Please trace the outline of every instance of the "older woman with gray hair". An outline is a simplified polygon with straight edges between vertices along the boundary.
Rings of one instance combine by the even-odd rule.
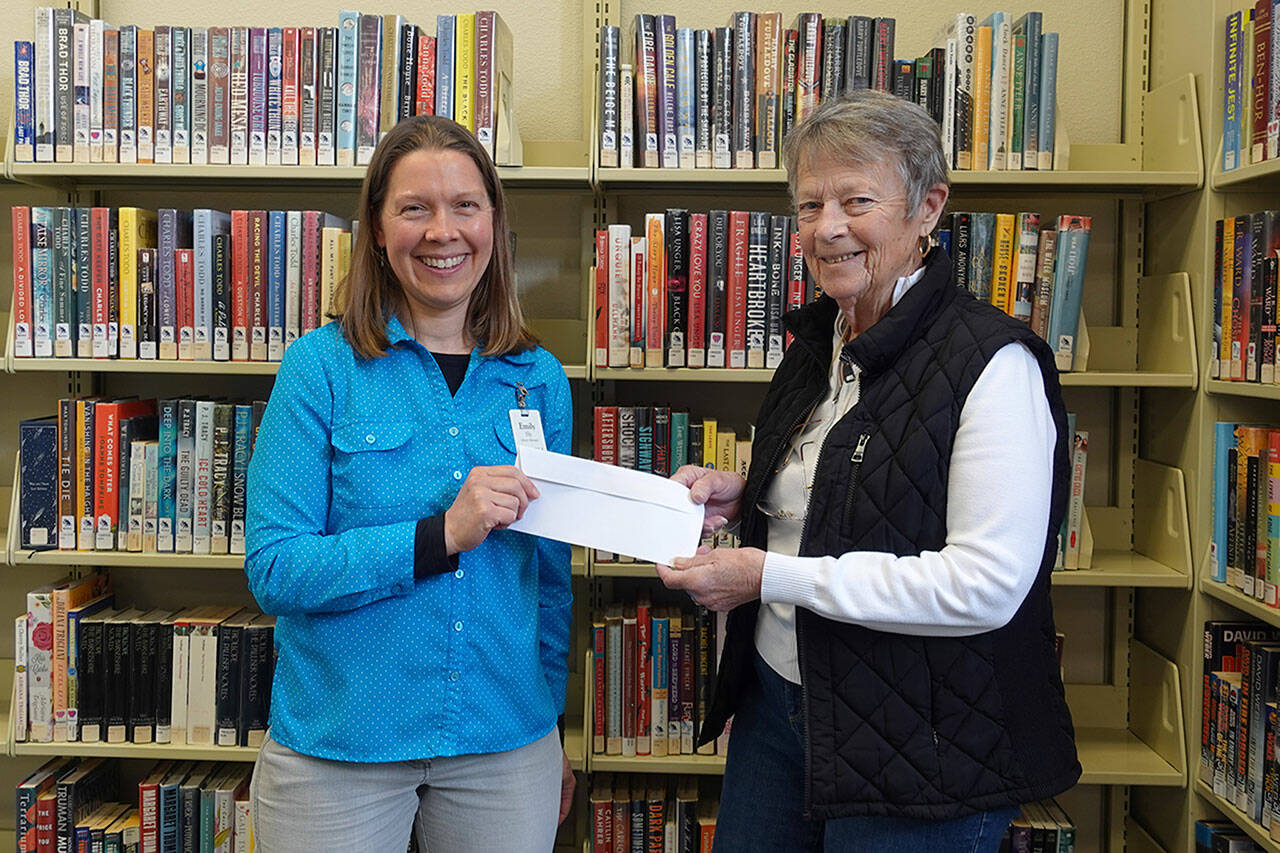
[[[707,531],[738,522],[741,548],[706,550],[658,570],[665,584],[718,611],[731,611],[712,707],[699,739],[714,738],[733,717],[716,839],[717,850],[994,851],[1020,804],[1060,793],[1074,784],[1081,773],[1055,653],[1050,581],[1069,484],[1066,418],[1052,352],[1029,328],[955,285],[948,256],[930,240],[948,199],[949,183],[937,126],[921,108],[883,93],[861,92],[824,105],[789,133],[783,151],[805,260],[824,295],[785,318],[794,341],[773,378],[757,419],[748,477],[686,465],[674,474],[707,509]]]

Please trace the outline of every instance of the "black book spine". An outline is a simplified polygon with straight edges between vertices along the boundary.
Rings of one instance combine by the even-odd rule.
[[[91,245],[90,208],[75,208],[73,212],[74,239],[73,243],[75,272],[76,330],[72,336],[75,342],[75,352],[78,357],[87,358],[92,356]]]
[[[231,452],[234,415],[234,404],[217,403],[214,410],[213,436],[211,518],[211,552],[217,554],[228,553],[231,512]]]
[[[799,41],[798,31],[786,28],[783,32],[781,91],[782,95],[780,140],[784,139],[795,123],[796,111],[796,78],[798,71]]]
[[[891,91],[894,53],[895,18],[878,17],[874,20],[873,31],[873,39],[872,88],[882,91]]]
[[[702,465],[703,455],[704,433],[704,429],[703,425],[700,421],[696,422],[690,421],[688,429],[688,464]]]
[[[238,716],[238,742],[240,746],[259,747],[267,725],[266,685],[264,675],[269,677],[272,633],[268,627],[255,625],[245,628],[243,641],[244,645],[240,684],[240,708]]]
[[[601,27],[600,40],[600,165],[607,167],[618,167],[618,153],[620,130],[620,75],[620,29],[616,26],[606,25]]]
[[[697,168],[710,168],[713,131],[712,115],[713,111],[713,37],[710,29],[695,30],[695,83],[697,95],[695,110],[695,163]]]
[[[1238,517],[1238,501],[1234,498],[1237,494],[1238,464],[1238,451],[1235,447],[1228,449],[1227,460],[1228,481],[1227,486],[1227,566],[1231,569],[1239,569],[1241,545],[1240,538],[1240,521]]]
[[[251,429],[250,434],[250,460],[252,456],[253,447],[256,442],[257,433],[266,407],[266,401],[255,400],[252,404]]]
[[[727,278],[729,266],[728,253],[729,231],[729,212],[725,210],[711,210],[709,220],[711,259],[709,266],[707,297],[708,367],[725,367],[725,353],[727,322]]]
[[[844,36],[845,25],[835,20],[829,19],[824,21],[823,30],[821,97],[822,102],[839,97],[843,90],[844,78]]]
[[[199,853],[200,847],[200,789],[194,785],[184,785],[179,788],[179,849],[184,853]]]
[[[1249,455],[1246,461],[1246,499],[1244,509],[1244,516],[1241,520],[1243,527],[1241,559],[1241,569],[1245,575],[1253,577],[1254,597],[1260,601],[1263,597],[1263,588],[1264,578],[1258,577],[1256,551],[1257,547],[1258,499],[1260,484],[1260,458],[1256,455]]]
[[[735,124],[734,117],[734,79],[733,75],[734,39],[733,30],[727,26],[713,30],[712,115],[713,139],[713,168],[732,168],[731,138]]]
[[[689,212],[683,209],[666,209],[664,220],[664,235],[667,265],[666,274],[666,314],[665,335],[666,363],[668,367],[685,367],[685,344],[688,327],[689,230]]]
[[[786,279],[790,239],[790,217],[782,215],[773,215],[771,219],[769,238],[766,320],[766,368],[773,369],[780,363],[784,348],[784,334],[782,319],[786,305]]]
[[[131,675],[129,623],[112,621],[106,624],[105,638],[106,686],[104,701],[104,717],[107,733],[107,741],[114,743],[128,742],[131,738],[128,713]]]
[[[696,610],[697,652],[694,689],[694,709],[695,731],[707,717],[710,707],[711,692],[715,681],[715,649],[716,645],[715,626],[715,614],[700,604]]]
[[[732,148],[735,168],[751,168],[755,166],[753,149],[755,120],[755,14],[750,12],[736,12],[732,14],[733,26],[733,95]]]
[[[891,90],[894,95],[908,101],[913,101],[915,85],[914,64],[913,60],[894,60],[893,65],[893,70]]]
[[[56,815],[55,836],[57,853],[74,853],[74,812],[77,782],[74,780],[58,781],[56,788]]]
[[[95,742],[102,739],[103,711],[103,699],[105,686],[104,651],[104,635],[105,623],[98,619],[91,618],[80,621],[77,651],[78,691],[78,723],[81,741]]]
[[[228,345],[231,340],[231,318],[230,314],[231,284],[231,238],[229,234],[213,234],[212,239],[212,260],[211,279],[213,292],[212,307],[212,333],[214,341],[225,341]]]
[[[647,801],[642,777],[634,777],[636,781],[632,783],[630,807],[630,836],[628,850],[641,851],[649,849],[647,843]]]
[[[157,623],[136,621],[128,624],[131,649],[128,706],[128,716],[131,729],[131,740],[135,743],[151,743],[154,738],[155,710],[155,671],[158,652]]]
[[[873,19],[867,16],[850,16],[847,21],[847,39],[852,47],[846,51],[848,57],[847,68],[846,91],[871,88],[872,77]]]
[[[232,746],[237,745],[241,656],[244,627],[221,624],[217,630],[216,732],[217,744],[221,746]]]
[[[1263,381],[1269,380],[1274,381],[1276,358],[1277,302],[1277,275],[1280,263],[1275,255],[1270,255],[1264,260],[1263,271],[1263,293],[1261,326],[1262,336],[1259,362],[1264,370],[1262,377]]]
[[[399,31],[400,45],[400,58],[397,121],[413,116],[416,87],[418,26],[411,24],[404,24]]]
[[[651,427],[652,445],[652,470],[654,474],[665,477],[671,474],[671,438],[670,433],[671,411],[669,407],[653,407],[652,412],[652,423]]]
[[[769,241],[770,215],[766,212],[752,211],[749,219],[746,330],[747,368],[763,368],[765,364],[765,354],[767,323]]]
[[[957,212],[952,215],[952,252],[953,278],[958,287],[966,290],[970,290],[970,275],[971,218],[969,212]]]
[[[319,165],[332,165],[334,154],[335,131],[336,71],[336,28],[325,27],[317,29],[318,51],[317,77],[318,83],[317,154],[319,160],[320,139],[326,141],[326,160]]]
[[[637,434],[636,407],[618,406],[618,428],[617,465],[624,468],[637,469]]]
[[[155,683],[153,695],[155,699],[155,742],[160,743],[169,743],[172,718],[172,676],[173,632],[172,624],[167,622],[157,626],[156,637]]]
[[[138,330],[139,358],[155,358],[158,341],[158,314],[156,270],[157,250],[150,248],[140,248],[138,252],[138,263],[139,315]]]

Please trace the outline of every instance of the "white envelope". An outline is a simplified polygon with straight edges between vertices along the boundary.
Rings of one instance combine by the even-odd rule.
[[[677,556],[693,557],[700,542],[705,507],[691,503],[686,486],[656,475],[533,448],[520,448],[515,463],[534,483],[541,494],[510,529],[583,546],[628,555],[644,561],[668,564]]]

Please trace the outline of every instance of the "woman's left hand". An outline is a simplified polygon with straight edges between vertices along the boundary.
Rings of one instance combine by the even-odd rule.
[[[576,785],[576,778],[568,760],[567,754],[562,752],[563,761],[562,772],[562,785],[558,824],[563,822],[572,808],[574,793]]]
[[[688,592],[695,602],[714,611],[727,611],[760,597],[765,552],[755,548],[709,548],[702,546],[693,558],[675,558],[672,567],[657,565],[657,571],[662,582],[670,589],[682,589]]]

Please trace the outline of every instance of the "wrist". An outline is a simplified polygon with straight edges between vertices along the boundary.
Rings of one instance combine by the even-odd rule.
[[[453,532],[453,526],[451,516],[452,508],[444,513],[444,522],[443,526],[445,550],[446,556],[453,556],[461,552]]]

